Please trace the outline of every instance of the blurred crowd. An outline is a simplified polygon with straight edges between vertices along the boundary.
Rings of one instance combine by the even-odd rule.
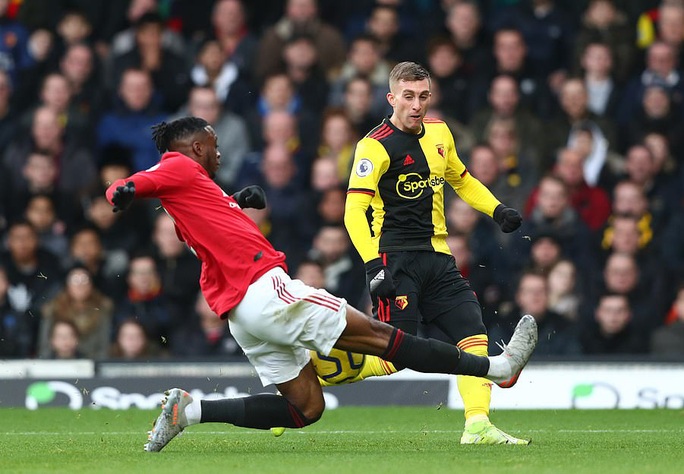
[[[241,352],[226,327],[209,309],[198,288],[200,264],[176,236],[173,223],[155,201],[138,201],[128,212],[115,214],[102,193],[110,182],[155,165],[159,158],[149,127],[185,115],[203,117],[217,130],[223,162],[216,181],[229,194],[253,183],[264,187],[270,204],[264,211],[246,210],[276,248],[287,253],[290,273],[310,284],[325,288],[363,310],[369,307],[363,264],[352,247],[343,224],[346,185],[356,142],[392,112],[385,98],[390,68],[408,59],[425,65],[432,74],[432,104],[428,115],[444,120],[453,132],[461,160],[504,204],[520,209],[525,219],[520,231],[507,235],[451,192],[446,204],[450,248],[483,305],[493,354],[500,339],[507,340],[521,314],[531,313],[540,325],[540,342],[535,356],[568,356],[604,354],[684,354],[684,0],[193,0],[0,0],[0,357],[121,359],[239,357]]]

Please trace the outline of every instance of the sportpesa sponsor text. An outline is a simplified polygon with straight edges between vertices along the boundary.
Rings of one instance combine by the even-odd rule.
[[[396,186],[396,191],[398,195],[406,199],[416,199],[422,195],[424,190],[428,188],[436,188],[444,185],[445,181],[445,177],[431,176],[428,178],[424,178],[418,173],[399,174]]]

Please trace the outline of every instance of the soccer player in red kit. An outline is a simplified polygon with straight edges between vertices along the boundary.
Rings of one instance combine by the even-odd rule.
[[[431,339],[418,338],[365,315],[324,290],[312,288],[287,276],[284,254],[275,250],[241,208],[248,207],[265,208],[265,196],[260,187],[250,186],[230,196],[212,181],[220,165],[217,136],[211,126],[201,118],[186,117],[153,127],[153,138],[162,156],[157,165],[112,184],[105,193],[115,212],[127,209],[135,198],[158,198],[175,223],[178,236],[190,247],[202,262],[201,289],[212,310],[228,321],[232,333],[265,385],[274,384],[282,395],[267,394],[216,400],[194,400],[186,391],[177,388],[169,390],[145,447],[145,451],[159,451],[187,426],[198,423],[217,422],[258,429],[277,427],[301,428],[318,420],[325,408],[322,390],[310,360],[309,350],[328,354],[333,348],[379,356],[398,365],[421,372],[460,374],[485,377],[503,386],[511,386],[529,359],[537,340],[537,329],[533,317],[523,317],[502,356],[482,357],[460,351],[456,346]]]

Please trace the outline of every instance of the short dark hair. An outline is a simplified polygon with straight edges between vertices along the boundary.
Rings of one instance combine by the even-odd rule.
[[[169,123],[165,122],[152,126],[152,137],[159,152],[164,153],[169,150],[170,145],[173,141],[187,138],[200,131],[206,130],[209,124],[206,120],[196,117],[183,117]]]

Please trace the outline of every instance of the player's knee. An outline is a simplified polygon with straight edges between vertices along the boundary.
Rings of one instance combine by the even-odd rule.
[[[325,400],[321,397],[320,399],[314,400],[309,401],[306,407],[301,411],[304,418],[304,426],[310,425],[314,423],[320,419],[324,411],[325,407]]]

